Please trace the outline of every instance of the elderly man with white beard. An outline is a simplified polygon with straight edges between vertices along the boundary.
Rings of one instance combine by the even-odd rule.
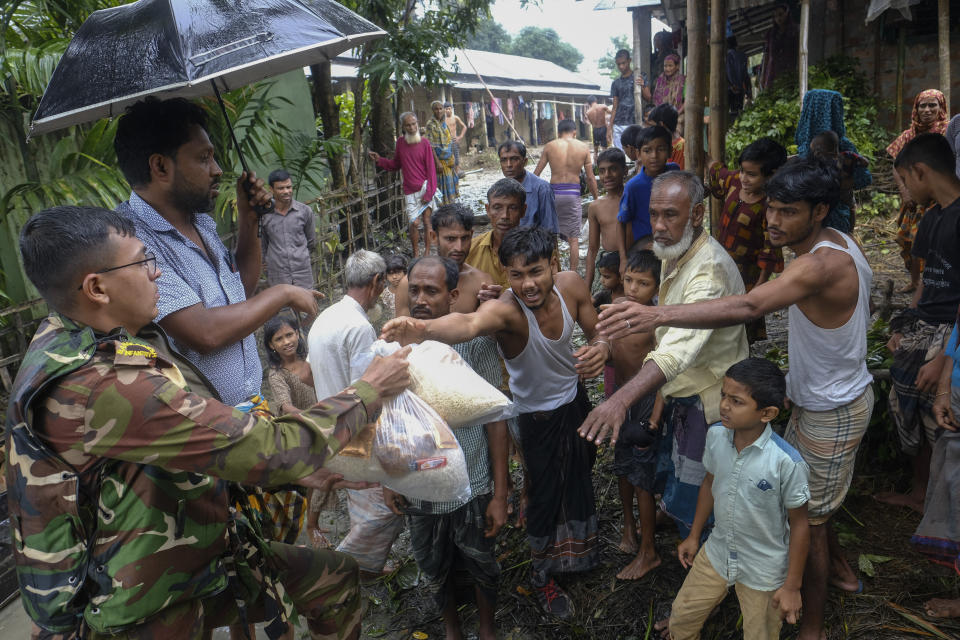
[[[727,368],[748,356],[748,347],[743,324],[719,329],[691,329],[664,327],[655,329],[656,348],[648,354],[638,374],[591,412],[580,429],[580,436],[599,444],[609,435],[615,444],[628,408],[642,397],[659,390],[666,401],[661,425],[664,430],[660,455],[670,471],[662,488],[662,509],[676,521],[683,537],[688,533],[694,517],[699,489],[705,475],[702,459],[708,426],[720,421],[719,410],[721,382]],[[658,176],[653,183],[649,207],[655,252],[662,262],[659,304],[675,305],[715,299],[745,293],[744,284],[735,264],[721,245],[703,229],[704,207],[704,187],[699,178],[687,171],[671,171]]]

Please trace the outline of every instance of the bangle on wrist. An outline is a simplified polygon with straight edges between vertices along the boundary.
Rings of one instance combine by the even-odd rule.
[[[934,397],[939,397],[951,394],[949,390],[946,391],[944,391],[936,393]]]

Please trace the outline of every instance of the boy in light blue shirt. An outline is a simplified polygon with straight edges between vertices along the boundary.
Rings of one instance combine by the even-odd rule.
[[[679,562],[690,570],[673,604],[669,625],[672,640],[692,640],[699,638],[700,630],[713,608],[723,600],[730,585],[734,586],[742,609],[744,640],[777,640],[784,619],[793,624],[798,620],[801,607],[800,588],[809,545],[809,533],[806,504],[809,500],[808,466],[793,447],[773,432],[769,424],[782,410],[786,393],[784,376],[776,365],[761,358],[748,358],[728,368],[722,384],[720,414],[722,424],[708,430],[703,461],[707,474],[701,486],[693,525],[689,536],[678,547]],[[700,536],[711,513],[715,516],[715,527],[700,551]]]

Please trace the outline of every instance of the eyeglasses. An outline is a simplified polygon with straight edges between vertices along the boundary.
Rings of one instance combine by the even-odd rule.
[[[137,265],[143,265],[152,279],[156,274],[156,255],[151,252],[147,252],[144,259],[117,266],[104,269],[93,272],[95,274],[101,274]],[[78,290],[82,290],[82,283],[78,288]]]

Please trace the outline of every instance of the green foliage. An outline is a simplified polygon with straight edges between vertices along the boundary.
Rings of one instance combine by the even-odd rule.
[[[377,77],[386,84],[391,78],[399,84],[411,87],[415,85],[436,85],[445,79],[445,72],[440,63],[452,48],[463,46],[467,36],[490,18],[489,10],[490,0],[459,0],[455,2],[428,3],[411,0],[346,0],[342,3],[387,31],[387,36],[364,45],[361,56],[365,63],[359,68],[362,75]]]
[[[84,136],[60,138],[55,144],[47,167],[41,167],[44,178],[40,180],[23,182],[5,191],[0,198],[0,214],[4,215],[16,210],[24,220],[28,214],[50,206],[66,204],[97,206],[112,208],[129,195],[129,187],[116,165],[113,147],[113,140],[116,128],[116,121],[101,120],[92,126]]]
[[[867,199],[860,201],[857,210],[857,219],[862,220],[874,217],[880,217],[887,218],[893,213],[897,211],[900,205],[900,199],[898,195],[885,193],[878,191],[872,191]]]
[[[611,44],[611,48],[606,52],[604,56],[598,59],[597,63],[600,71],[608,75],[611,79],[615,79],[621,75],[616,65],[615,58],[616,52],[622,49],[633,50],[626,35],[619,35],[610,38]]]
[[[553,28],[529,27],[523,28],[510,45],[508,52],[513,55],[522,56],[550,61],[570,71],[577,71],[578,65],[583,61],[583,56],[576,47],[562,40]]]
[[[507,53],[511,42],[511,37],[501,24],[491,20],[480,24],[476,30],[467,39],[465,43],[466,48],[499,53]]]
[[[871,161],[884,150],[892,137],[891,133],[878,124],[878,111],[881,106],[870,89],[857,60],[846,56],[834,56],[809,69],[809,84],[810,88],[829,89],[840,92],[844,98],[844,112],[847,136],[857,148],[859,153]],[[728,132],[726,139],[727,164],[733,167],[742,149],[759,137],[768,136],[779,142],[792,154],[797,152],[794,136],[801,109],[796,76],[777,78],[772,88],[763,92],[746,108]]]
[[[299,139],[287,126],[272,117],[273,109],[279,104],[291,104],[287,98],[270,94],[273,82],[262,82],[257,84],[222,94],[222,99],[244,157],[265,165],[264,151],[280,149],[285,155],[276,154],[282,158],[297,162],[296,158],[306,152],[303,139]],[[238,154],[229,134],[229,129],[216,98],[207,97],[200,100],[208,118],[207,127],[209,136],[216,150],[218,163],[223,171],[219,195],[211,216],[222,225],[236,218],[236,183],[242,171]],[[308,160],[305,167],[309,166],[312,160]]]

